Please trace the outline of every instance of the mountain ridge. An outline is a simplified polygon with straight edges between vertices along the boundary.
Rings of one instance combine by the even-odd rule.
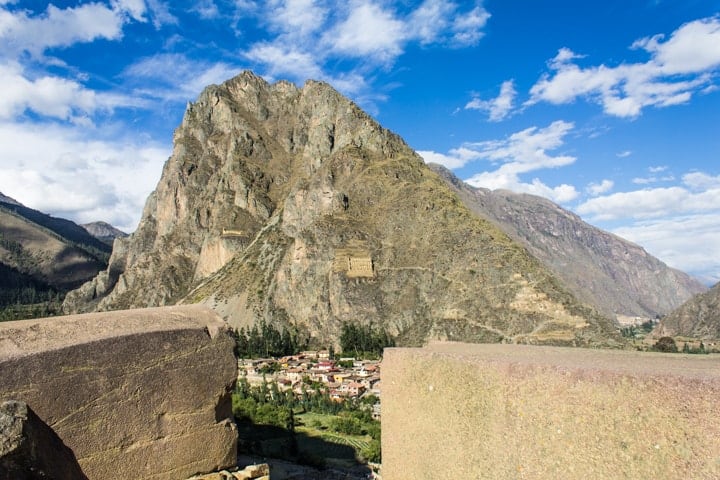
[[[637,245],[613,234],[588,224],[575,214],[542,197],[505,190],[491,190],[473,187],[465,183],[444,167],[434,164],[428,165],[448,182],[467,206],[477,214],[494,222],[504,231],[527,248],[559,277],[578,298],[593,305],[605,314],[621,317],[655,318],[670,312],[694,295],[708,290],[703,284],[684,273],[669,267]]]

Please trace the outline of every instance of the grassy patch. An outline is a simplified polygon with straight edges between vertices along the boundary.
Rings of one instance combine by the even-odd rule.
[[[360,461],[362,450],[368,447],[371,437],[367,435],[348,435],[332,431],[332,422],[340,417],[334,415],[309,412],[296,416],[296,432],[302,434],[298,439],[298,447],[300,451],[323,457],[331,464],[340,464],[344,466],[352,466]]]

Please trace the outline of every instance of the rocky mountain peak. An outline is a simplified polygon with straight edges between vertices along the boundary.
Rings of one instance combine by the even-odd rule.
[[[401,344],[419,344],[430,338],[478,341],[575,344],[618,344],[611,321],[577,302],[541,264],[489,222],[476,217],[401,138],[386,129],[324,82],[308,81],[301,89],[288,82],[269,83],[247,71],[218,86],[209,86],[189,108],[174,135],[174,148],[155,191],[147,201],[138,230],[127,239],[116,241],[108,270],[66,297],[67,311],[101,310],[178,303],[206,303],[237,327],[262,320],[305,333],[321,346],[336,340],[343,321],[377,324],[398,335]]]

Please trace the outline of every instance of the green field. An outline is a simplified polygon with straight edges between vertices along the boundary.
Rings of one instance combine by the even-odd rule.
[[[330,430],[330,423],[338,416],[308,412],[296,416],[296,432],[302,434],[298,441],[299,450],[323,457],[330,463],[351,466],[360,462],[360,452],[367,447],[371,438],[367,435],[358,436],[341,434]]]

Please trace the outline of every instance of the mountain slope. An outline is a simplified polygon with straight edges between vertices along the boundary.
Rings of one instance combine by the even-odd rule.
[[[5,195],[0,192],[0,203],[3,203],[15,205],[23,205],[18,202],[12,198]]]
[[[652,318],[670,312],[695,294],[707,291],[706,287],[683,272],[670,268],[637,245],[585,223],[576,215],[541,197],[502,190],[493,191],[473,187],[463,182],[442,166],[430,165],[432,169],[442,176],[467,206],[477,214],[493,222],[514,239],[522,244],[557,275],[579,299],[591,304],[607,315]]]
[[[55,234],[65,240],[88,252],[88,254],[98,257],[105,257],[109,254],[111,249],[104,243],[94,237],[83,228],[70,220],[54,217],[27,207],[19,203],[6,203],[0,200],[0,208],[10,213],[23,218]]]
[[[53,289],[59,291],[75,288],[93,277],[106,266],[104,258],[108,253],[109,248],[89,235],[72,222],[52,217],[16,203],[12,204],[0,202],[0,261],[7,275],[2,286],[4,293],[13,288],[37,288],[41,290]],[[63,232],[67,237],[57,232]]]
[[[401,344],[419,344],[431,337],[461,340],[598,345],[619,344],[611,321],[577,302],[539,262],[492,224],[475,216],[403,140],[385,129],[325,83],[309,81],[301,90],[286,81],[271,85],[247,72],[218,86],[209,86],[187,110],[181,126],[175,131],[173,155],[165,165],[160,183],[147,201],[139,227],[128,239],[116,241],[108,270],[65,298],[67,311],[123,308],[186,302],[204,302],[214,307],[236,326],[262,320],[303,332],[320,344],[336,340],[344,320],[381,324],[398,336]]]
[[[681,336],[704,340],[720,340],[720,282],[706,292],[696,295],[677,309],[661,319],[660,323],[653,332],[653,336],[657,338],[664,336]]]

